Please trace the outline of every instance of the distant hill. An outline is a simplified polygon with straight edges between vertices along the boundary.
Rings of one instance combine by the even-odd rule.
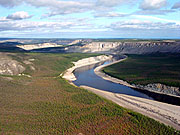
[[[18,52],[24,52],[26,51],[20,48],[16,47],[16,45],[21,45],[21,43],[17,42],[0,42],[0,51],[3,52],[15,52],[13,51]]]

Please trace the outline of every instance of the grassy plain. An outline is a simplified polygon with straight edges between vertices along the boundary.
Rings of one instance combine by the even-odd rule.
[[[124,61],[110,66],[105,68],[104,69],[103,71],[108,74],[117,78],[128,81],[130,83],[139,84],[143,84],[143,85],[151,83],[158,83],[167,84],[165,85],[180,87],[180,54],[150,54],[148,55],[128,55],[128,59]]]
[[[30,75],[33,77],[19,76],[0,76],[0,134],[55,134],[62,135],[60,134],[75,135],[82,132],[85,135],[118,135],[124,135],[128,134],[135,135],[139,134],[142,135],[146,134],[157,135],[165,135],[180,134],[174,129],[145,116],[131,111],[121,107],[88,91],[71,85],[66,81],[60,77],[58,75],[68,68],[72,66],[71,62],[86,57],[92,56],[92,54],[58,54],[28,53],[16,53],[8,55],[22,63],[25,60],[34,59],[33,64],[36,70],[34,71],[29,68],[29,65],[23,65],[27,67],[24,73]]]

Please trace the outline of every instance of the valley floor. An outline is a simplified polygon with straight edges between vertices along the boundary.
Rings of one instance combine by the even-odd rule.
[[[22,64],[26,69],[21,76],[15,75],[14,76],[8,75],[0,75],[0,134],[60,134],[75,135],[81,133],[85,135],[102,134],[102,135],[115,134],[121,135],[132,134],[136,135],[139,134],[150,134],[154,135],[163,134],[161,135],[179,134],[179,131],[177,131],[173,128],[160,123],[150,118],[143,115],[124,108],[110,101],[96,95],[84,89],[72,86],[66,81],[60,77],[56,77],[64,71],[72,66],[71,62],[87,57],[93,56],[96,54],[54,54],[46,53],[48,54],[40,53],[14,53],[7,55]],[[22,61],[31,61],[31,65]],[[31,68],[32,65],[35,68]]]

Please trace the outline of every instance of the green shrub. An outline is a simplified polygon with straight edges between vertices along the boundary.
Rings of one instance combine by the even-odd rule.
[[[97,104],[99,102],[103,101],[100,97],[92,93],[88,92],[83,92],[85,93],[75,94],[73,95],[72,98],[73,101],[83,104]]]

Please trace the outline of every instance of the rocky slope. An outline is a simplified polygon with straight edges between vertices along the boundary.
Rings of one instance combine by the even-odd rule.
[[[149,84],[144,86],[142,85],[134,85],[134,84],[132,85],[136,87],[136,88],[148,90],[162,93],[169,94],[173,95],[180,96],[180,91],[178,87],[167,86],[163,84],[157,83],[153,83],[155,84]]]
[[[14,60],[13,60],[5,54],[4,53],[0,53],[0,74],[3,75],[18,75],[18,74],[23,72],[25,69],[20,63]]]
[[[180,52],[180,41],[160,41],[148,42],[142,41],[144,42],[92,42],[82,46],[73,46],[65,48],[67,52],[87,52],[91,53],[93,52],[108,53],[125,54],[142,54],[147,53],[164,52],[168,52],[175,53]]]

